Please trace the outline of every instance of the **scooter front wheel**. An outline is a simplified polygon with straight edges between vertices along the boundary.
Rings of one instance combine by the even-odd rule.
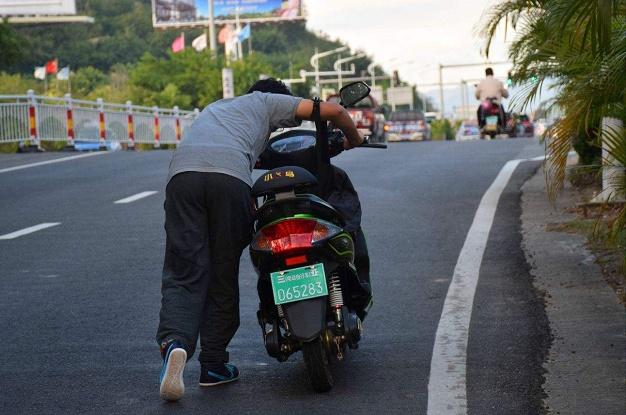
[[[325,349],[319,337],[313,341],[304,343],[302,345],[302,351],[313,389],[317,392],[327,392],[333,387],[334,381]]]

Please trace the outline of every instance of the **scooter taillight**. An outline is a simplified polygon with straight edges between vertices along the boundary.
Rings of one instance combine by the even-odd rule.
[[[292,218],[280,221],[262,228],[257,234],[252,243],[252,249],[271,251],[275,254],[286,254],[304,250],[311,248],[313,243],[324,239],[337,233],[341,232],[341,228],[326,222],[313,219],[309,219]]]

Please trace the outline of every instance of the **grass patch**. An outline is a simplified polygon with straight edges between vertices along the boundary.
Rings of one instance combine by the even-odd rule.
[[[0,153],[17,153],[19,146],[20,145],[16,142],[13,142],[9,143],[0,143]]]

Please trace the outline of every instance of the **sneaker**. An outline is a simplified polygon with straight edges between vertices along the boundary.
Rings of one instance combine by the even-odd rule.
[[[163,361],[163,365],[160,376],[160,395],[162,399],[169,401],[178,401],[184,394],[185,389],[183,379],[183,374],[187,358],[187,351],[177,342],[170,342],[165,351]]]
[[[218,369],[209,370],[204,367],[202,368],[201,373],[199,384],[201,386],[214,386],[235,381],[239,378],[239,371],[236,366],[228,363],[224,363],[222,367]]]

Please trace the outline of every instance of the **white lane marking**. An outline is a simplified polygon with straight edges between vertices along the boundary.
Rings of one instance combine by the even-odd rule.
[[[467,401],[466,380],[468,335],[474,298],[483,256],[486,247],[500,197],[516,168],[523,160],[511,160],[506,163],[482,198],[462,249],[459,255],[443,308],[436,335],[431,362],[430,375],[428,387],[428,405],[427,414],[432,415],[450,414],[461,415],[467,414]]]
[[[91,157],[104,154],[107,154],[107,152],[94,152],[92,153],[83,154],[72,156],[66,157],[50,160],[39,162],[22,165],[12,167],[8,168],[0,169],[0,173],[4,173],[23,169],[45,165],[63,162],[78,159],[87,157]]]
[[[144,191],[126,198],[118,200],[113,203],[118,204],[125,204],[130,203],[149,196],[158,193],[157,191]]]
[[[8,240],[13,239],[32,233],[48,228],[60,225],[60,223],[44,223],[37,225],[0,236],[0,240]]]

